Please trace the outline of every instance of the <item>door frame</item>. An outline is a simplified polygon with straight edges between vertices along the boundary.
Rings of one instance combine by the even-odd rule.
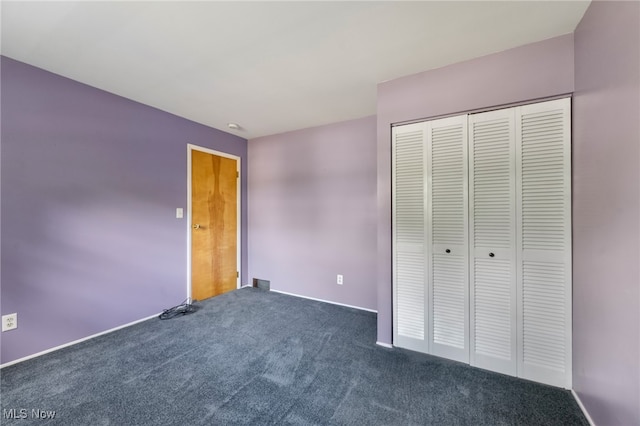
[[[237,161],[237,212],[237,268],[238,272],[236,288],[240,288],[242,267],[241,262],[241,237],[242,233],[241,222],[242,213],[241,208],[241,157],[234,155],[199,146],[189,143],[187,146],[187,206],[186,210],[187,244],[187,297],[191,302],[192,290],[191,274],[192,262],[191,235],[192,207],[192,151],[198,151],[213,155],[232,159]]]

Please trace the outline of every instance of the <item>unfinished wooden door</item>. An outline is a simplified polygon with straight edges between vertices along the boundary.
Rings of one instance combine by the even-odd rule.
[[[237,191],[238,165],[237,160],[191,149],[191,294],[193,300],[203,300],[236,289],[238,280],[237,250],[238,216],[238,195]]]

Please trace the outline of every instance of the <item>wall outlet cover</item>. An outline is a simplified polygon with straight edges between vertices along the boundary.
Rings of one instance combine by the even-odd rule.
[[[17,328],[17,313],[12,314],[3,315],[2,317],[2,332],[12,330]]]

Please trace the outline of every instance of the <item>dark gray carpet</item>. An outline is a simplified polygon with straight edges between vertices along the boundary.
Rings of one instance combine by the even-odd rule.
[[[488,372],[462,364],[404,350],[376,347],[376,314],[251,288],[244,288],[201,303],[197,313],[164,321],[151,320],[1,370],[2,424],[119,425],[237,424],[320,425],[589,425],[568,391]],[[33,409],[56,411],[55,419],[44,420],[32,418]],[[11,409],[16,416],[26,413],[25,419],[7,419]]]

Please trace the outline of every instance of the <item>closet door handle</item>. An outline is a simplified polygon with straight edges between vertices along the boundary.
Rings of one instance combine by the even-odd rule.
[[[489,255],[489,257],[493,257],[496,255],[492,252],[490,252]]]
[[[450,253],[452,251],[450,249],[446,249],[445,251],[446,253]]]

